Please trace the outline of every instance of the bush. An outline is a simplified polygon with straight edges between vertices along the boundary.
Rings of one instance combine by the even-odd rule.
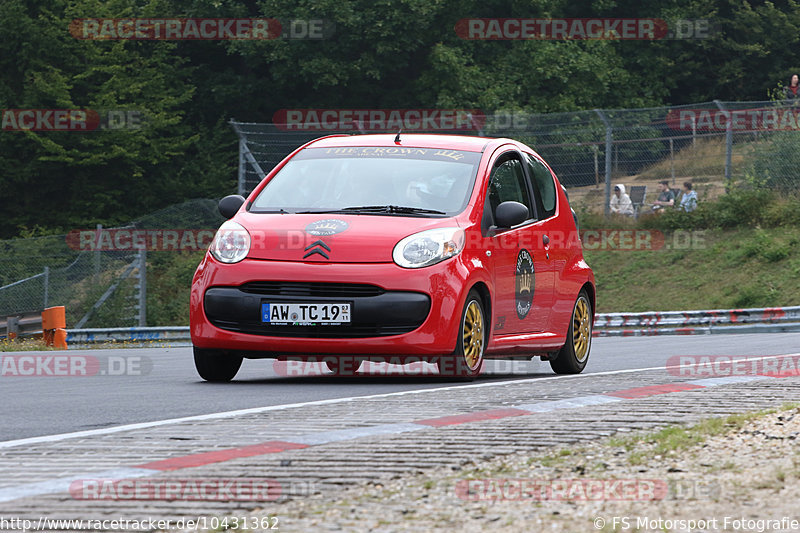
[[[688,213],[678,209],[668,209],[657,215],[640,216],[638,226],[648,229],[657,229],[665,231],[675,230],[712,229],[730,229],[742,227],[772,227],[800,225],[800,198],[796,195],[789,195],[765,188],[738,188],[714,201],[701,201],[695,211]]]
[[[732,228],[743,226],[752,226],[762,224],[767,207],[777,200],[777,195],[772,191],[765,189],[737,189],[721,197],[715,202],[707,204],[705,211],[707,218],[707,227]]]
[[[798,174],[800,174],[800,135],[792,131],[773,133],[766,142],[760,143],[759,148],[753,154],[752,172],[759,184],[769,188],[781,191],[793,191],[798,189]]]

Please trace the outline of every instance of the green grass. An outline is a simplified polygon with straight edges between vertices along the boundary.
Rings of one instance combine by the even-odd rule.
[[[697,446],[701,444],[710,437],[737,432],[750,422],[779,411],[796,409],[798,404],[794,403],[787,403],[777,409],[769,409],[746,413],[735,414],[723,417],[704,419],[692,426],[670,426],[653,433],[634,435],[628,437],[614,438],[613,443],[626,449],[629,463],[634,465],[645,464],[654,457],[675,454]]]
[[[800,286],[796,283],[800,273],[800,233],[795,227],[766,228],[745,228],[726,230],[696,230],[692,232],[663,232],[665,243],[663,248],[656,250],[585,250],[585,258],[596,274],[598,312],[643,311],[658,311],[692,309],[761,307],[796,305],[800,303]],[[689,236],[693,237],[693,243],[688,249],[683,247]]]
[[[44,345],[41,339],[17,339],[11,340],[4,338],[0,340],[0,352],[36,351],[54,350],[55,349]]]
[[[749,423],[770,414],[797,409],[800,404],[790,402],[774,409],[769,409],[704,419],[691,426],[679,425],[671,425],[660,430],[609,437],[604,442],[605,447],[611,449],[623,449],[627,455],[627,462],[632,465],[646,464],[655,458],[678,454],[702,445],[707,439],[714,436],[732,434],[740,431]],[[574,464],[577,458],[582,458],[590,453],[586,447],[564,448],[539,457],[532,457],[527,460],[528,465],[538,465],[546,467],[555,467]],[[728,461],[715,468],[729,470],[736,470],[734,462]],[[598,463],[593,470],[605,470],[605,465]],[[797,467],[800,472],[800,460],[797,460]]]

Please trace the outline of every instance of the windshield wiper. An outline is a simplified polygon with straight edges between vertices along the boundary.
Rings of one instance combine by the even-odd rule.
[[[371,205],[369,206],[358,206],[346,207],[337,211],[342,212],[381,212],[403,214],[438,214],[445,215],[446,213],[442,211],[415,207],[390,205]]]

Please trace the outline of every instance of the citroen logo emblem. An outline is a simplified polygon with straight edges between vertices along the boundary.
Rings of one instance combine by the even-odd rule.
[[[329,255],[323,250],[331,251],[330,247],[321,240],[317,240],[304,249],[306,253],[303,257],[303,259],[307,258],[317,253],[327,259],[329,259]]]

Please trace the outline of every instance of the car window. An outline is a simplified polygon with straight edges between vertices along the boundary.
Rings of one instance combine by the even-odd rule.
[[[530,215],[534,212],[530,198],[522,165],[520,161],[516,159],[506,160],[495,168],[493,172],[489,187],[488,196],[490,206],[493,215],[499,204],[506,201],[513,201],[521,203],[527,207]]]
[[[462,211],[466,206],[473,187],[481,154],[474,152],[420,148],[388,147],[345,147],[341,148],[308,148],[298,153],[275,175],[254,200],[251,211],[260,212],[283,209],[290,212],[303,211],[323,212],[359,206],[390,205],[441,211],[451,215]]]
[[[554,180],[552,175],[548,168],[543,163],[533,156],[526,154],[526,161],[533,183],[540,209],[541,219],[549,218],[555,214],[556,208],[556,192]]]

